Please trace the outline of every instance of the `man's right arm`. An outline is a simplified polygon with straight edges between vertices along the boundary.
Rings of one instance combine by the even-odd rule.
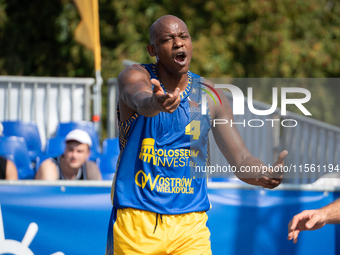
[[[134,65],[126,68],[118,75],[119,100],[120,110],[122,113],[122,121],[126,120],[136,112],[141,115],[148,117],[156,116],[161,111],[172,113],[178,106],[180,102],[180,97],[178,88],[171,94],[165,94],[159,82],[155,79],[150,80],[149,74],[147,72],[144,68],[138,65]],[[152,90],[152,83],[154,87]]]
[[[86,171],[87,179],[90,180],[102,180],[102,176],[100,171],[96,163],[92,161],[87,161],[85,162],[86,166]]]
[[[18,172],[16,166],[11,160],[7,160],[6,169],[6,180],[18,180]]]
[[[35,179],[40,180],[57,180],[59,178],[57,168],[55,162],[50,159],[45,159],[47,160],[44,160],[37,171],[35,175]]]
[[[326,224],[340,224],[340,199],[337,199],[337,200],[321,209],[319,210],[324,210],[327,217]]]

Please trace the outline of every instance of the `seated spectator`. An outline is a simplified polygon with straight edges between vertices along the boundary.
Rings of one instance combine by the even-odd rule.
[[[87,160],[90,154],[90,148],[92,145],[92,141],[90,137],[87,132],[79,129],[75,129],[68,133],[65,139],[66,146],[63,154],[55,158],[50,158],[43,161],[35,175],[35,179],[44,180],[100,180],[102,179],[100,171],[95,162]]]
[[[18,180],[18,173],[17,169],[15,165],[12,161],[7,159],[0,156],[0,180]],[[3,126],[1,122],[0,124],[0,136],[2,136],[3,132]]]
[[[11,180],[18,180],[18,174],[17,169],[15,165],[12,161],[7,159],[0,156],[0,179]]]

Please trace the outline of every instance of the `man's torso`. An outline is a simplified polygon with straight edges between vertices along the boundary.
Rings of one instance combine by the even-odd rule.
[[[188,86],[181,96],[181,102],[177,109],[171,114],[162,112],[154,117],[145,117],[135,113],[130,119],[119,123],[121,155],[118,160],[117,169],[113,183],[112,192],[114,206],[118,208],[125,208],[130,207],[165,214],[178,214],[208,210],[210,205],[207,195],[207,179],[193,174],[196,165],[209,165],[208,134],[211,122],[209,114],[201,115],[200,111],[201,91],[199,82],[203,81],[201,77],[188,71],[189,81]],[[151,78],[157,78],[155,64],[141,65],[148,70]]]

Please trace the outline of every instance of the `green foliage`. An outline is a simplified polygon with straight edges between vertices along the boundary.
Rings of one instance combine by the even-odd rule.
[[[39,0],[1,0],[0,13],[5,13],[7,17],[0,18],[0,26],[1,30],[0,39],[0,75],[7,75],[56,76],[93,76],[93,56],[85,50],[73,40],[73,31],[79,21],[79,17],[73,4],[68,1],[62,2],[58,0],[43,1]]]
[[[177,0],[99,0],[101,44],[102,48],[102,73],[104,81],[109,78],[116,77],[123,68],[122,61],[128,59],[138,62],[154,62],[145,49],[149,41],[148,35],[149,27],[159,16],[172,13],[185,21],[191,34],[194,48],[194,54],[191,65],[191,70],[205,77],[232,77],[239,78],[262,77],[327,78],[340,76],[340,2],[333,0],[194,0],[187,2]],[[73,32],[79,21],[79,16],[73,2],[69,0],[0,0],[0,74],[17,75],[61,76],[94,76],[93,53],[74,41]],[[313,102],[310,106],[313,117],[340,126],[339,114],[336,108],[340,87],[336,86],[318,85],[311,89]],[[255,98],[271,103],[271,97],[266,95],[272,91],[261,85],[259,91],[263,91]],[[106,98],[107,88],[103,86],[103,117],[105,122],[106,114]]]

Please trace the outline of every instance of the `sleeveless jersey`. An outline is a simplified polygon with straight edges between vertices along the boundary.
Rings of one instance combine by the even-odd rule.
[[[6,173],[7,159],[0,156],[0,180],[3,179],[7,178],[6,177]]]
[[[208,133],[211,125],[210,113],[201,116],[200,102],[203,91],[200,84],[204,79],[188,70],[189,82],[186,89],[181,95],[181,101],[177,109],[172,113],[161,112],[153,117],[146,117],[136,113],[130,118],[123,122],[119,122],[119,129],[120,135],[119,139],[121,152],[117,163],[117,167],[111,191],[113,205],[118,209],[130,207],[162,214],[180,214],[198,211],[205,211],[210,209],[210,204],[207,193],[207,176],[196,176],[192,173],[197,165],[209,165]],[[150,73],[150,79],[157,78],[155,64],[141,65]],[[118,108],[118,121],[119,119],[119,106]],[[165,87],[161,85],[166,93]]]

